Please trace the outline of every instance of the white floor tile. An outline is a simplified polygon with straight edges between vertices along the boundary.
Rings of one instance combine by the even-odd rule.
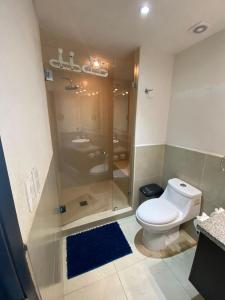
[[[141,227],[137,222],[135,218],[131,218],[128,222],[123,222],[125,223],[120,224],[120,226],[127,240],[132,247],[134,244],[134,240],[137,233],[141,228]]]
[[[164,294],[165,299],[170,300],[186,300],[191,299],[187,292],[177,279],[173,276],[172,272],[169,269],[165,264],[163,261],[162,263],[157,265],[151,266],[148,268],[150,269],[155,281],[163,294]]]
[[[152,265],[145,260],[126,269],[118,273],[128,299],[131,300],[143,300],[147,299],[156,300],[191,300],[184,289],[171,273],[164,263],[160,261],[156,264]]]
[[[115,274],[106,278],[96,282],[93,284],[66,295],[64,300],[126,300],[126,297],[122,286],[118,276],[119,275]]]
[[[110,263],[100,267],[76,277],[70,279],[66,279],[64,282],[64,293],[66,294],[68,293],[89,285],[94,283],[111,275],[116,273],[116,271],[115,266],[112,264],[114,263]]]
[[[189,295],[192,298],[198,295],[198,292],[190,282],[188,279],[190,273],[193,260],[194,257],[195,247],[192,249],[190,249],[177,255],[176,256],[164,259],[164,261],[177,279],[185,289]]]
[[[135,215],[131,215],[131,216],[124,218],[120,219],[117,221],[120,225],[123,224],[134,221],[135,219]]]
[[[148,272],[148,270],[147,265],[142,262],[134,265],[118,273],[128,299],[141,300],[158,299],[163,300],[165,299],[163,295],[157,285],[156,283],[155,285],[154,279],[150,272]]]
[[[137,251],[133,250],[133,253],[125,256],[121,258],[116,260],[113,262],[115,266],[116,270],[116,271],[120,271],[125,269],[129,267],[134,264],[138,263],[146,258],[141,254],[140,255]]]

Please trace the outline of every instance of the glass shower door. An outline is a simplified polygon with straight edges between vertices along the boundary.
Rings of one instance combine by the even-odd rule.
[[[130,131],[130,109],[131,81],[127,80],[115,80],[113,86],[114,84],[113,93],[113,153],[112,157],[113,165],[113,204],[114,210],[117,210],[129,207],[130,187]]]
[[[54,145],[59,187],[61,205],[65,206],[65,211],[62,215],[62,223],[66,224],[82,218],[87,218],[91,215],[112,210],[112,81],[108,78],[100,78],[88,75],[80,74],[74,74],[68,78],[68,73],[61,71],[57,71],[54,82],[49,93],[50,118]]]

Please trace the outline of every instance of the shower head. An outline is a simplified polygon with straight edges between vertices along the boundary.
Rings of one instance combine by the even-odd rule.
[[[78,89],[79,89],[80,86],[79,85],[74,83],[75,82],[71,81],[73,80],[67,77],[62,77],[62,79],[69,81],[69,84],[65,86],[65,90],[70,91],[74,91]]]

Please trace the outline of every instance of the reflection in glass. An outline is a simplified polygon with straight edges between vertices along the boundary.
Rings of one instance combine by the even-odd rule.
[[[131,58],[127,61],[110,59],[109,77],[100,77],[82,72],[78,73],[57,69],[53,69],[54,82],[46,82],[48,98],[48,107],[54,154],[54,158],[58,176],[58,186],[61,204],[66,206],[66,212],[62,214],[62,222],[66,224],[78,219],[102,212],[124,208],[129,206],[129,191],[130,173],[129,169],[130,151],[130,124],[129,119],[131,86],[133,62]],[[53,51],[57,52],[57,47],[50,47],[43,41],[43,50],[44,64],[49,68],[48,61]]]

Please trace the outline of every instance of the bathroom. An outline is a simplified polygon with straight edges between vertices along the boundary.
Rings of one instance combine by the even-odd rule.
[[[223,299],[224,289],[220,278],[224,278],[225,224],[225,159],[224,121],[225,111],[225,4],[221,1],[162,1],[108,1],[10,0],[2,0],[0,12],[1,36],[1,111],[0,122],[1,144],[0,151],[2,200],[8,197],[7,201],[0,201],[0,227],[1,243],[5,238],[12,257],[15,280],[9,283],[15,288],[9,289],[7,262],[1,251],[1,263],[5,265],[0,272],[0,281],[4,283],[0,289],[1,299],[99,299],[179,299]],[[160,195],[147,198],[142,204],[140,188],[153,183],[163,189]],[[15,253],[15,244],[21,251]]]

